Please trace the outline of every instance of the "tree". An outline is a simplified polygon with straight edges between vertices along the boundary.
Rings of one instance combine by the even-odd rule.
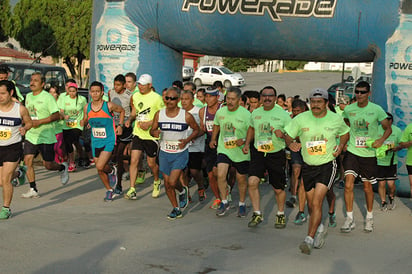
[[[247,71],[248,68],[257,66],[265,63],[266,59],[259,59],[247,58],[243,58],[223,57],[223,62],[225,66],[233,71],[239,72],[242,71]]]
[[[0,42],[3,42],[7,40],[9,35],[11,23],[11,17],[10,4],[9,0],[0,0]]]
[[[303,69],[305,64],[309,63],[306,61],[285,61],[285,68],[288,70],[292,70]]]

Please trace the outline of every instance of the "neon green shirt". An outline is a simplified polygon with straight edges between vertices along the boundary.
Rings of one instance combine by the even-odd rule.
[[[250,155],[242,152],[243,144],[240,148],[236,144],[236,140],[241,139],[245,139],[249,126],[250,116],[250,112],[244,108],[240,106],[234,111],[229,111],[226,106],[219,109],[216,113],[214,120],[214,125],[220,125],[220,131],[217,149],[217,152],[224,154],[231,160],[234,162],[250,161]]]
[[[375,150],[366,146],[366,140],[371,139],[378,139],[378,128],[380,127],[379,122],[380,122],[387,118],[386,112],[378,105],[368,101],[368,105],[362,108],[358,107],[357,103],[354,103],[345,107],[342,117],[349,120],[350,124],[350,139],[348,143],[348,151],[358,156],[363,157],[376,157]]]
[[[285,130],[290,137],[295,138],[299,136],[302,147],[301,151],[304,162],[309,165],[318,166],[328,163],[334,159],[333,153],[336,145],[337,145],[337,137],[345,134],[349,131],[349,127],[346,125],[341,116],[328,110],[326,116],[321,118],[317,118],[309,111],[304,112],[293,118],[291,122],[286,126]]]
[[[43,90],[38,94],[35,97],[32,92],[28,93],[26,97],[26,108],[27,108],[32,120],[38,120],[46,118],[58,111],[58,107],[55,98],[47,92]],[[31,128],[26,134],[26,139],[30,142],[35,145],[40,144],[52,144],[56,142],[54,123],[55,122],[44,124],[36,128]]]
[[[402,132],[401,129],[394,125],[391,126],[392,132],[390,136],[385,140],[383,145],[388,145],[390,149],[398,146],[402,136]],[[379,166],[390,166],[392,157],[393,155],[393,164],[397,165],[398,161],[398,154],[397,152],[387,151],[386,154],[387,155],[383,158],[377,158],[377,162]],[[382,137],[384,133],[382,126],[380,126],[378,130],[378,138]]]
[[[57,102],[59,109],[64,111],[64,116],[68,115],[70,119],[65,119],[63,129],[66,130],[78,128],[77,129],[83,130],[83,126],[80,126],[80,122],[84,116],[84,107],[87,103],[85,96],[78,95],[77,98],[72,99],[70,96],[60,96]]]
[[[400,142],[407,142],[412,141],[412,124],[411,122],[405,129],[402,135]],[[407,150],[407,156],[406,165],[411,166],[412,166],[412,146],[409,146]]]
[[[284,139],[276,137],[275,130],[281,130],[284,134],[284,129],[287,124],[291,121],[289,114],[282,109],[274,107],[270,110],[265,111],[263,107],[259,107],[252,112],[250,122],[250,126],[254,128],[255,132],[254,139],[254,145],[257,150],[263,152],[268,153],[272,153],[277,152],[284,149],[286,145],[285,144]]]
[[[143,94],[139,92],[136,93],[132,96],[133,104],[136,110],[136,122],[133,130],[133,134],[144,140],[157,140],[160,138],[155,138],[150,135],[150,128],[146,130],[141,129],[138,122],[142,122],[149,121],[153,120],[154,116],[155,116],[156,112],[164,107],[164,103],[162,97],[153,90],[146,94]]]

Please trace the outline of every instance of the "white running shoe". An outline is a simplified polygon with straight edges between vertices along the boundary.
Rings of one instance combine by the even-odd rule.
[[[364,231],[369,233],[373,231],[373,229],[374,223],[373,218],[366,218],[365,224]]]
[[[353,219],[349,217],[346,217],[344,224],[341,228],[340,227],[341,232],[345,233],[349,233],[350,232],[355,228],[355,224]]]
[[[69,166],[67,162],[63,162],[62,165],[66,168],[63,170],[58,172],[60,172],[61,181],[62,185],[64,185],[68,183],[69,179],[69,175],[68,168]]]
[[[28,192],[22,194],[21,197],[24,198],[38,198],[41,196],[38,193],[38,191],[36,191],[32,188],[30,188]]]

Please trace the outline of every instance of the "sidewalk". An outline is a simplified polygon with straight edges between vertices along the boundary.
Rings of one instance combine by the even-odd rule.
[[[356,186],[354,212],[357,227],[349,234],[340,233],[340,227],[343,223],[343,190],[335,188],[337,199],[336,211],[338,227],[329,229],[325,246],[319,250],[313,250],[310,256],[301,254],[298,246],[307,234],[307,224],[300,226],[292,224],[298,209],[285,209],[288,220],[286,230],[273,229],[276,209],[273,192],[269,184],[261,184],[262,206],[265,220],[256,229],[248,229],[247,224],[252,214],[249,198],[247,199],[248,217],[240,219],[236,216],[237,206],[231,209],[228,216],[218,218],[209,207],[213,199],[211,191],[207,190],[208,198],[204,203],[199,203],[196,186],[191,188],[193,201],[184,212],[184,218],[172,221],[165,217],[172,210],[162,185],[160,197],[154,200],[151,196],[152,178],[147,179],[145,184],[137,186],[138,200],[134,201],[118,198],[110,203],[103,202],[105,191],[94,168],[71,173],[70,183],[62,187],[57,172],[50,172],[41,167],[36,167],[36,179],[41,197],[37,199],[23,199],[19,196],[28,190],[28,185],[15,188],[12,206],[13,218],[0,222],[1,242],[0,255],[2,259],[1,273],[214,273],[410,273],[412,266],[412,219],[411,215],[412,201],[404,198],[396,198],[397,206],[394,211],[380,212],[376,193],[374,206],[375,230],[370,234],[363,232],[363,217],[366,213],[362,186]],[[238,195],[235,187],[232,205],[237,205]],[[124,182],[123,188],[128,189],[129,183]]]

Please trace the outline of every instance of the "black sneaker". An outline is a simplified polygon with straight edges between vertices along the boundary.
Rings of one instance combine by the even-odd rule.
[[[287,201],[286,202],[286,206],[289,208],[294,208],[296,205],[296,198],[292,197]]]

